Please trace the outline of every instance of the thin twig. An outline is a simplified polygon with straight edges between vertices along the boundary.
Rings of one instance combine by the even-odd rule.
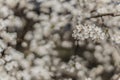
[[[86,19],[97,18],[105,16],[112,16],[113,17],[120,16],[120,13],[116,14],[117,13],[105,13],[103,14],[93,15],[93,16],[85,18],[86,21]]]

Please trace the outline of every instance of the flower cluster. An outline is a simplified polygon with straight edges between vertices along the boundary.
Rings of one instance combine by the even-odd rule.
[[[82,41],[88,39],[95,40],[95,41],[99,40],[103,40],[107,37],[106,36],[102,29],[97,26],[93,25],[77,25],[74,31],[73,32],[73,36],[75,39],[82,40]]]

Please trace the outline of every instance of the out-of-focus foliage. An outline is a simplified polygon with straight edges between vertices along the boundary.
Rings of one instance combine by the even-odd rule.
[[[120,1],[118,0],[0,0],[0,80],[119,80],[120,70],[120,53],[119,49],[120,41]]]

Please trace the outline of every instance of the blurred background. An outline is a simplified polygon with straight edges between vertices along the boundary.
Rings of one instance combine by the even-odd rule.
[[[120,8],[120,0],[0,0],[0,80],[119,80],[120,74],[120,54],[119,50],[120,36]],[[99,28],[105,33],[107,34],[108,30],[111,31],[110,37],[113,35],[112,42],[108,39],[102,40],[103,41],[92,40],[88,38],[84,40],[76,39],[81,34],[78,29],[79,34],[75,33],[76,25],[84,25],[86,24],[95,24]],[[90,28],[90,32],[94,31],[95,28]],[[83,27],[87,33],[87,28]],[[85,37],[86,33],[81,37]],[[93,37],[97,34],[94,34]]]

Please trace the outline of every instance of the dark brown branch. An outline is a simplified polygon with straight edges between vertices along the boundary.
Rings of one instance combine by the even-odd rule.
[[[85,18],[86,21],[86,19],[97,18],[107,16],[112,16],[113,17],[120,16],[120,13],[115,14],[117,13],[105,13],[103,14],[93,15],[93,16]]]

